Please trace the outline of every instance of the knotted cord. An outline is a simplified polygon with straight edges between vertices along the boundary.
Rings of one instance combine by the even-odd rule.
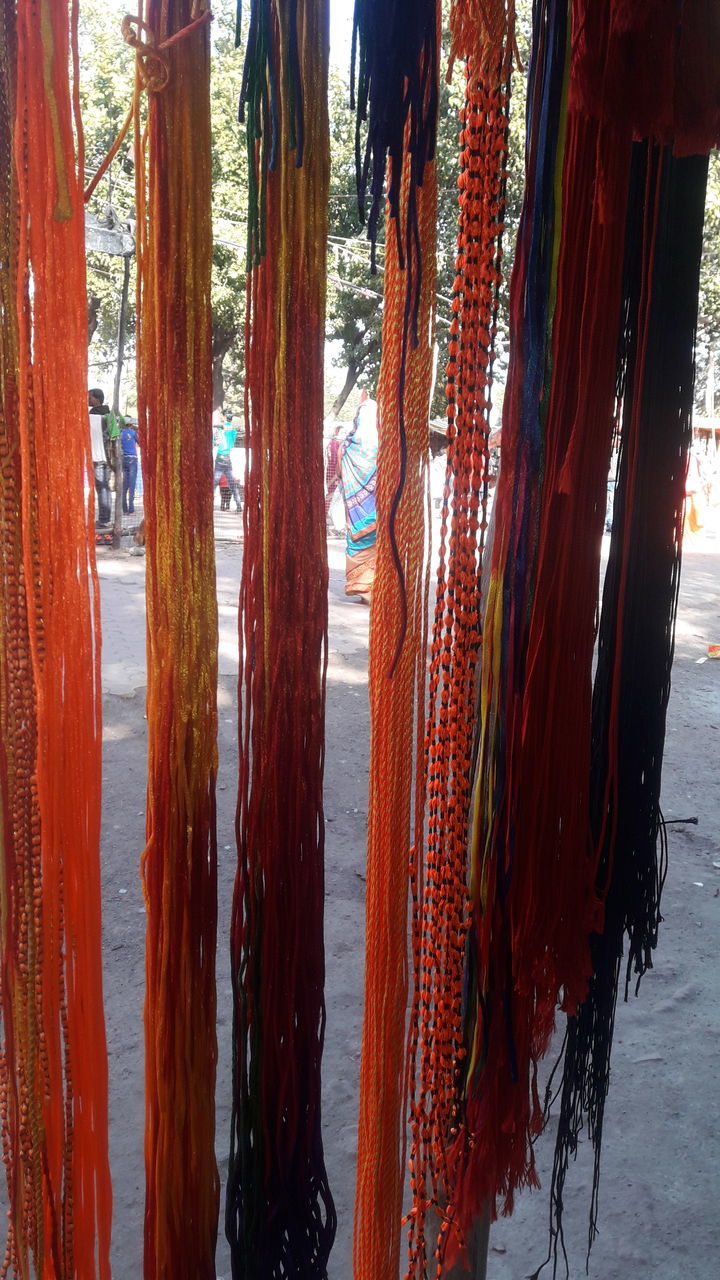
[[[170,64],[166,51],[178,42],[193,34],[196,30],[212,20],[212,14],[202,0],[195,0],[192,9],[192,18],[186,25],[159,43],[151,25],[140,16],[125,15],[121,23],[121,32],[126,43],[136,51],[136,73],[139,85],[150,94],[161,92],[168,82],[170,75]],[[132,125],[136,107],[133,101],[117,136],[84,192],[84,201],[88,203],[119,151]],[[140,34],[141,30],[145,35],[145,39]]]

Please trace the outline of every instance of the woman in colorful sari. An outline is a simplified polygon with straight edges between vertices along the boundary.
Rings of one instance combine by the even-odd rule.
[[[377,429],[377,407],[374,401],[366,398],[361,402],[353,426],[342,447],[340,466],[347,521],[346,562],[346,595],[359,596],[362,603],[369,604],[375,575],[376,557],[376,520],[375,491],[378,442]]]

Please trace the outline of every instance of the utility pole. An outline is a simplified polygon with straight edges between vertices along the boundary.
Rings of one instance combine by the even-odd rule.
[[[715,416],[715,377],[716,367],[715,354],[713,351],[709,357],[707,370],[706,399],[705,409],[707,417],[713,419]]]
[[[120,411],[120,392],[126,336],[130,272],[130,254],[126,252],[123,256],[123,279],[118,330],[118,347],[112,406],[112,411],[116,421]],[[120,436],[116,436],[114,443],[115,501],[113,535],[113,546],[119,549],[122,533],[122,498],[123,478],[122,455]]]
[[[116,420],[119,414],[121,382],[126,338],[130,271],[130,260],[135,251],[134,224],[130,221],[122,221],[109,204],[102,221],[87,212],[85,220],[86,240],[86,251],[93,251],[123,258],[123,279],[118,330],[118,344],[113,395],[111,409]],[[122,531],[122,455],[120,442],[117,437],[113,442],[112,464],[115,476],[115,501],[113,531],[113,547],[119,548]]]
[[[482,1214],[476,1223],[470,1239],[467,1243],[468,1265],[468,1271],[461,1265],[453,1269],[447,1280],[487,1280],[487,1274],[490,1227],[490,1216],[487,1212]]]
[[[486,1211],[479,1216],[465,1241],[466,1251],[465,1260],[457,1263],[447,1274],[447,1280],[487,1280],[490,1227],[490,1213]],[[427,1239],[439,1236],[440,1220],[432,1210],[428,1213],[427,1228]]]

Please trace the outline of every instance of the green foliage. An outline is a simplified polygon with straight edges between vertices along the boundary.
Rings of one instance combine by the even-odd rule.
[[[247,160],[244,129],[238,122],[238,107],[242,76],[242,51],[235,48],[236,0],[215,0],[214,5],[211,99],[213,192],[212,197],[214,244],[212,297],[213,319],[213,348],[215,360],[216,403],[236,411],[242,408],[244,372],[244,348],[242,338],[245,314],[247,198]],[[218,383],[218,360],[224,374],[224,392],[222,396]]]
[[[225,402],[234,408],[241,405],[243,369],[242,342],[245,302],[246,175],[247,169],[243,131],[236,120],[242,70],[241,52],[235,49],[235,0],[215,0],[212,39],[213,221],[214,238],[212,300],[216,386],[220,388],[219,369],[225,373]],[[121,37],[121,18],[129,10],[125,0],[82,0],[80,7],[81,69],[80,92],[86,151],[86,178],[91,179],[117,136],[131,102],[134,76],[134,54]],[[109,394],[114,375],[123,266],[120,258],[92,252],[88,256],[88,295],[97,301],[97,326],[89,348],[90,374]],[[90,203],[89,211],[102,220],[110,204],[122,221],[134,216],[134,172],[131,137],[127,139]],[[134,405],[133,370],[135,331],[135,270],[133,261],[126,355],[131,376],[125,379],[127,407]]]
[[[702,259],[701,263],[697,341],[697,371],[696,404],[704,410],[707,376],[710,360],[713,355],[716,363],[716,385],[720,386],[717,369],[720,364],[720,154],[716,151],[711,154],[710,160]],[[715,412],[720,414],[720,405],[716,394]]]
[[[338,407],[356,386],[375,390],[379,373],[384,249],[381,231],[377,275],[371,275],[369,246],[357,209],[355,169],[355,123],[349,104],[349,67],[330,71],[331,168],[329,214],[327,339],[328,349],[327,408]],[[236,118],[242,74],[242,50],[235,50],[235,0],[214,0],[212,32],[213,225],[214,237],[212,299],[216,402],[236,411],[242,407],[247,215],[247,163],[245,131]],[[120,34],[120,21],[127,8],[125,0],[81,0],[81,91],[88,177],[94,172],[114,139],[129,107],[133,80],[133,55]],[[463,70],[457,66],[450,84],[445,84],[448,48],[447,35],[444,42],[438,145],[438,377],[432,413],[444,417],[444,369],[456,254],[458,132],[463,90]],[[698,403],[703,399],[709,355],[720,357],[720,158],[712,155],[701,278],[698,335]],[[507,364],[508,330],[508,286],[522,199],[524,168],[525,74],[516,68],[512,89],[503,289],[499,317],[497,380],[502,385]],[[97,326],[90,349],[91,377],[109,391],[113,381],[123,260],[98,254],[88,255],[88,290],[97,301]],[[110,202],[122,219],[133,214],[134,190],[131,148],[128,142],[101,184],[89,208],[101,218]],[[518,0],[518,45],[523,67],[528,65],[532,0]],[[135,337],[133,268],[127,350],[131,372]],[[350,415],[356,401],[345,399],[342,416]]]
[[[348,82],[335,71],[331,71],[329,94],[331,165],[329,215],[327,334],[333,366],[348,373],[346,387],[352,379],[361,386],[374,387],[379,370],[382,305],[382,272],[371,276],[369,243],[360,222],[356,192],[355,137],[354,118],[349,106]],[[334,389],[340,393],[344,379],[334,380]],[[378,255],[380,269],[384,255],[380,245]]]
[[[334,366],[347,372],[346,383],[375,390],[379,370],[382,311],[382,265],[384,254],[379,252],[379,275],[370,275],[370,256],[364,229],[360,226],[355,191],[354,119],[349,109],[348,76],[333,73],[330,85],[331,149],[332,166],[331,175],[328,315],[327,334]],[[444,78],[450,43],[446,32],[442,58],[437,151],[438,187],[438,240],[437,319],[438,373],[432,411],[435,418],[444,419],[444,378],[457,245],[459,120],[464,90],[464,71],[457,65],[449,85]],[[525,77],[520,69],[514,75],[510,131],[511,154],[508,173],[506,231],[504,241],[506,279],[500,299],[498,371],[501,379],[507,362],[507,284],[522,201]],[[518,43],[524,66],[527,61],[531,27],[531,0],[520,0],[518,7]],[[339,393],[343,378],[332,388]],[[340,412],[346,417],[351,411],[349,406]]]
[[[85,146],[85,179],[89,182],[117,137],[131,103],[134,71],[134,55],[122,38],[120,25],[126,6],[111,0],[82,0],[79,19],[80,61],[80,96]],[[96,326],[89,352],[91,382],[102,386],[109,401],[115,373],[119,313],[123,274],[123,258],[97,253],[89,253],[87,263],[87,283],[90,307]],[[134,208],[133,167],[127,144],[99,186],[88,207],[91,215],[103,220],[110,204],[122,219],[129,218]],[[134,353],[134,307],[130,309],[127,350],[131,360]],[[134,268],[130,290],[134,295]]]

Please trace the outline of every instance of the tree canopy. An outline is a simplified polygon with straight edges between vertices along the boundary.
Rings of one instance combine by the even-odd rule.
[[[696,350],[697,354],[697,375],[696,404],[700,407],[704,406],[709,367],[713,358],[720,364],[720,154],[716,151],[710,155],[709,175],[700,281],[698,325]]]
[[[245,304],[246,165],[244,132],[237,119],[242,65],[241,51],[235,49],[235,0],[215,0],[212,30],[213,228],[214,237],[212,299],[215,403],[239,407],[242,395],[243,357],[242,333]],[[81,71],[81,102],[86,148],[86,176],[93,176],[116,137],[132,100],[135,55],[122,38],[120,24],[128,6],[121,0],[82,0],[80,7]],[[115,366],[122,272],[121,260],[102,254],[88,254],[90,377],[104,386],[111,384]],[[122,220],[134,218],[134,168],[129,138],[93,197],[89,209],[102,222],[110,206]],[[131,366],[134,359],[134,269],[133,265],[127,353]],[[134,405],[133,378],[126,383],[126,401]]]
[[[349,104],[349,67],[332,67],[330,80],[331,176],[329,211],[326,411],[349,416],[351,392],[357,387],[375,388],[379,372],[384,248],[381,232],[377,275],[371,275],[369,246],[358,212],[355,183],[355,123]],[[215,404],[238,410],[242,407],[247,205],[247,161],[244,129],[237,119],[242,70],[242,50],[235,47],[236,0],[214,0],[212,32],[213,226],[214,239],[212,299]],[[132,99],[133,52],[123,41],[119,24],[127,8],[123,0],[82,0],[80,7],[81,39],[81,100],[85,133],[87,177],[93,174],[115,138]],[[437,157],[439,186],[437,316],[438,366],[443,369],[455,266],[457,219],[457,155],[463,72],[458,66],[449,85],[442,81]],[[108,388],[114,376],[122,273],[122,260],[97,253],[88,254],[89,323],[91,378]],[[698,325],[698,404],[703,402],[708,361],[720,344],[720,161],[716,153],[711,158]],[[525,76],[516,69],[513,86],[505,243],[505,279],[499,321],[497,374],[501,385],[507,359],[507,285],[522,196]],[[134,217],[133,149],[126,143],[91,201],[90,211],[102,221],[110,206],[122,220]],[[132,370],[135,334],[133,265],[127,351],[130,372],[122,407],[135,403]],[[518,42],[521,59],[526,65],[530,34],[531,0],[518,0]],[[444,379],[439,375],[433,412],[442,418]]]

